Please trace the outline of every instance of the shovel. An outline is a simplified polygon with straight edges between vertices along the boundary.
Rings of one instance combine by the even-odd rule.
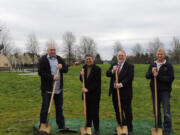
[[[51,127],[52,126],[48,125],[48,119],[50,115],[50,111],[51,109],[52,103],[54,96],[54,94],[56,86],[57,81],[55,81],[54,84],[52,93],[50,101],[50,105],[49,105],[47,118],[46,123],[42,123],[40,127],[40,132],[45,132],[49,134],[51,129]],[[59,68],[57,71],[57,76],[59,73]]]
[[[154,135],[162,135],[162,129],[160,128],[158,128],[158,114],[157,101],[157,82],[156,77],[154,77],[154,81],[155,91],[155,118],[156,124],[156,128],[152,128],[151,130],[151,134]]]
[[[89,127],[87,127],[87,123],[86,110],[86,96],[84,92],[83,93],[83,97],[84,101],[83,99],[84,103],[84,112],[85,124],[84,128],[79,129],[81,130],[81,135],[92,135],[91,128]],[[83,84],[83,88],[85,88],[84,75],[82,75]]]
[[[118,102],[119,111],[120,117],[120,121],[121,123],[118,127],[117,125],[116,131],[117,129],[117,134],[120,135],[128,135],[128,130],[127,126],[123,126],[122,123],[122,110],[121,106],[120,95],[119,88],[117,88],[117,92]],[[118,74],[116,70],[116,83],[118,83]]]

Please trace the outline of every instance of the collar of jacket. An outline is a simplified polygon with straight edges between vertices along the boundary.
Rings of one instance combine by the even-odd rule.
[[[157,67],[157,64],[154,60],[154,63],[152,65],[153,67]],[[166,60],[167,61],[163,64],[162,65],[162,66],[165,65],[167,66],[168,65],[168,61]]]
[[[57,58],[57,55],[53,57],[52,57],[48,54],[45,56],[48,58]]]
[[[82,67],[84,68],[88,68],[87,64],[86,64]],[[95,65],[94,63],[91,67],[93,68]]]

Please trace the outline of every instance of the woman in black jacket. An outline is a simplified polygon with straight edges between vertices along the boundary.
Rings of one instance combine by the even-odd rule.
[[[157,61],[150,65],[148,70],[146,74],[146,78],[149,79],[151,79],[150,84],[152,96],[153,104],[153,109],[155,114],[155,103],[154,98],[155,100],[154,85],[154,77],[158,78],[157,79],[157,86],[158,112],[158,127],[161,128],[162,128],[161,109],[161,104],[162,104],[164,112],[164,135],[170,135],[172,124],[171,120],[170,105],[170,96],[172,88],[172,83],[174,79],[174,72],[172,64],[165,59],[165,51],[162,49],[158,49],[156,53]]]

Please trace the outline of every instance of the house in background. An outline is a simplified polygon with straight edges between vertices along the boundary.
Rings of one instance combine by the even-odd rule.
[[[8,59],[5,55],[1,54],[0,55],[0,71],[10,71],[12,67]]]

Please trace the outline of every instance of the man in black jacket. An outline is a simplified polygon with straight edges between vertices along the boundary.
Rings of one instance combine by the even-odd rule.
[[[65,63],[63,59],[60,56],[56,55],[56,48],[54,45],[50,45],[47,51],[49,53],[43,56],[42,56],[39,62],[38,73],[40,75],[41,79],[41,88],[42,102],[42,106],[40,114],[40,123],[46,123],[47,116],[50,100],[52,93],[53,85],[55,81],[57,81],[54,98],[56,111],[56,120],[57,124],[60,129],[67,129],[67,127],[65,125],[64,119],[62,105],[63,107],[63,73],[67,73],[68,72],[68,68]],[[57,75],[57,74],[57,69],[59,73],[59,75]]]
[[[134,66],[126,61],[126,53],[122,50],[118,52],[117,57],[118,63],[116,63],[112,64],[108,71],[106,72],[106,76],[109,77],[111,77],[110,84],[109,93],[109,97],[112,93],[112,99],[114,107],[116,114],[116,119],[119,125],[121,124],[125,125],[126,124],[128,128],[128,131],[129,135],[132,135],[133,133],[133,126],[132,122],[133,118],[132,113],[132,83],[134,76]],[[120,95],[121,101],[121,106],[124,118],[123,116],[123,123],[120,123],[120,117],[118,103],[117,92],[117,88],[119,88]],[[118,73],[118,83],[115,82],[116,79],[115,74],[116,70]]]
[[[153,109],[155,108],[155,104],[154,97],[155,97],[154,92],[154,77],[158,78],[157,79],[157,88],[158,106],[158,127],[161,128],[162,128],[161,111],[161,104],[162,104],[164,111],[164,135],[170,135],[171,129],[171,122],[170,103],[170,96],[172,88],[172,83],[174,79],[174,72],[172,64],[165,60],[165,51],[162,49],[158,49],[156,53],[157,60],[152,64],[150,65],[148,70],[146,74],[146,78],[149,79],[151,79],[150,84],[152,96],[153,104]],[[154,112],[155,114],[155,109]]]
[[[92,121],[95,129],[94,135],[98,135],[99,133],[99,105],[101,93],[101,69],[97,66],[94,63],[93,57],[90,55],[86,55],[85,58],[85,64],[81,72],[80,80],[82,81],[82,76],[84,76],[85,82],[85,88],[82,89],[82,92],[85,92],[86,96],[86,104],[87,108],[86,112],[87,116],[87,127],[91,127]]]

